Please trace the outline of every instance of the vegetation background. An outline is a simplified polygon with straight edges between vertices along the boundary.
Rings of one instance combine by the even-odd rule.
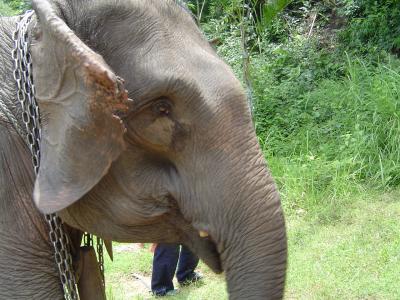
[[[248,89],[256,128],[260,143],[273,174],[279,186],[286,215],[289,240],[289,260],[286,299],[400,299],[400,189],[400,0],[215,0],[185,1],[208,38],[213,41],[218,52],[232,68]],[[107,262],[107,279],[110,284],[108,297],[116,299],[144,299],[149,296],[134,290],[131,283],[132,272],[148,276],[151,271],[151,254],[144,250],[117,254],[114,264]],[[200,266],[207,276],[204,285],[182,291],[175,299],[226,299],[223,278],[212,274],[205,266]],[[19,0],[0,0],[0,13],[5,15],[19,13],[29,5]]]

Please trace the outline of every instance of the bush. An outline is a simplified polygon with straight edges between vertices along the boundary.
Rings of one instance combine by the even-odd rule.
[[[6,16],[13,15],[14,13],[14,12],[11,7],[10,7],[4,3],[5,2],[0,1],[0,16]]]
[[[336,177],[339,173],[346,177],[380,187],[396,186],[400,184],[400,117],[400,65],[397,60],[379,66],[367,65],[364,60],[349,59],[346,70],[347,78],[334,80],[321,78],[313,82],[308,80],[307,73],[298,75],[301,80],[291,80],[277,81],[261,68],[258,78],[255,92],[258,99],[256,103],[256,127],[261,143],[269,156],[276,157],[298,158],[303,163],[309,159],[314,160],[318,159],[323,163],[330,162],[336,166],[329,177]]]
[[[284,141],[300,128],[315,118],[324,118],[321,112],[305,109],[306,95],[317,87],[321,81],[330,78],[342,78],[345,74],[345,58],[327,50],[318,48],[318,44],[311,40],[306,40],[301,35],[284,45],[270,45],[266,48],[264,55],[254,57],[252,73],[257,106],[255,113],[257,133],[263,141],[268,135],[270,142],[274,144]],[[286,155],[293,150],[292,145],[282,148],[283,142],[276,154]]]
[[[359,51],[366,53],[382,49],[393,53],[400,54],[400,0],[347,0],[343,10],[344,14],[349,18],[349,25],[341,36],[342,42],[349,49]]]
[[[30,2],[31,1],[25,0],[1,0],[6,4],[12,9],[15,14],[21,13],[31,7]]]

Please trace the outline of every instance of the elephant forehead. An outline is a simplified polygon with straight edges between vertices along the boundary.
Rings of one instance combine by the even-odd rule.
[[[162,50],[155,50],[147,52],[144,56],[138,56],[134,55],[131,60],[127,61],[122,68],[123,76],[127,79],[126,83],[131,99],[155,98],[174,94],[183,100],[188,101],[194,99],[197,103],[205,104],[213,111],[217,111],[219,106],[227,101],[237,101],[239,98],[243,103],[244,95],[243,90],[239,81],[237,80],[229,66],[207,49],[192,45],[181,46],[174,45]],[[196,105],[196,103],[190,103],[190,105]]]

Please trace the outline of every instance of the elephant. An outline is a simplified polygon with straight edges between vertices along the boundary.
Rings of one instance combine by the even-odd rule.
[[[177,243],[186,245],[214,271],[225,274],[229,299],[281,299],[284,293],[287,253],[286,229],[280,197],[257,140],[245,92],[232,70],[216,53],[187,10],[178,2],[171,0],[33,0],[34,18],[28,28],[36,97],[41,117],[40,166],[37,176],[33,171],[29,149],[22,135],[14,127],[24,125],[13,74],[14,63],[11,54],[16,17],[3,17],[0,21],[0,75],[0,102],[4,108],[0,112],[0,299],[64,299],[44,214],[57,213],[67,227],[72,241],[74,232],[90,232],[106,240],[121,242]]]

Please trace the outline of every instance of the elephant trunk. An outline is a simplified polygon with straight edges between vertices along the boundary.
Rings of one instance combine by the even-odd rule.
[[[224,183],[230,186],[230,192],[221,195],[223,207],[228,209],[225,220],[229,223],[229,232],[221,232],[220,239],[217,243],[220,247],[219,251],[223,269],[226,274],[227,283],[230,300],[241,299],[255,300],[268,299],[282,299],[284,291],[287,253],[287,248],[285,224],[278,191],[275,184],[266,167],[264,158],[257,145],[248,150],[242,152],[240,162],[230,159],[231,172],[237,176],[230,176],[234,181]]]
[[[278,195],[272,182],[267,188],[263,195],[255,195],[254,199],[242,201],[254,204],[247,207],[239,206],[241,213],[240,217],[232,221],[235,232],[220,254],[223,268],[226,274],[227,283],[230,300],[239,299],[250,299],[254,300],[269,299],[282,299],[284,290],[287,252],[286,236],[283,216]]]

